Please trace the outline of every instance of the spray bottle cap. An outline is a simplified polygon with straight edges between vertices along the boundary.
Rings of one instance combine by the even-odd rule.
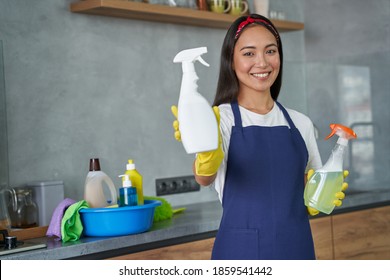
[[[122,183],[122,186],[125,187],[132,187],[132,184],[130,180],[128,175],[126,174],[121,174],[123,175],[119,175],[119,177],[123,177],[125,178]]]
[[[126,169],[129,170],[134,170],[135,169],[135,165],[132,159],[129,159],[128,162],[127,166],[126,164]]]
[[[331,133],[325,138],[326,140],[330,138],[335,134],[339,136],[337,143],[346,146],[347,144],[349,139],[356,139],[357,137],[356,133],[350,128],[342,125],[340,124],[330,124],[330,128],[332,129]]]
[[[175,63],[183,63],[182,66],[183,72],[186,72],[195,71],[194,69],[193,62],[198,61],[209,68],[210,65],[202,59],[201,55],[205,53],[207,53],[207,47],[198,47],[200,48],[196,48],[184,50],[178,53],[175,57],[173,61]]]

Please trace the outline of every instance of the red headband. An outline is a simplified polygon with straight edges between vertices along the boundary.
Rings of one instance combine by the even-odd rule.
[[[262,24],[270,30],[279,42],[279,37],[278,33],[274,27],[268,22],[266,20],[254,18],[248,16],[246,20],[240,23],[237,30],[235,35],[235,39],[237,39],[240,33],[244,28],[246,26],[253,23],[260,23]]]

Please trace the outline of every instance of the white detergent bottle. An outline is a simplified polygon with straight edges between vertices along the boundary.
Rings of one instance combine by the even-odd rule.
[[[84,200],[88,202],[88,203],[91,208],[97,208],[106,207],[117,203],[117,195],[115,186],[110,177],[100,169],[99,158],[95,158],[90,160],[90,166],[89,171],[86,178],[84,190]],[[108,188],[108,192],[107,197],[105,191],[104,191],[106,186]]]
[[[183,74],[179,99],[178,104],[178,114],[179,128],[183,145],[188,154],[216,150],[218,147],[218,126],[216,118],[211,106],[208,102],[197,90],[197,80],[199,79],[195,71],[194,62],[197,61],[201,62],[204,66],[210,66],[201,57],[202,54],[207,53],[207,47],[201,47],[180,51],[175,57],[173,61],[175,63],[182,63],[182,68]]]
[[[331,124],[330,127],[333,131],[325,138],[328,139],[335,134],[339,136],[339,139],[334,147],[330,156],[325,165],[315,172],[309,179],[305,186],[304,197],[305,205],[326,214],[330,214],[333,210],[335,206],[334,201],[337,200],[336,193],[341,191],[343,182],[343,158],[348,144],[348,140],[357,138],[355,132],[351,129],[340,124]]]

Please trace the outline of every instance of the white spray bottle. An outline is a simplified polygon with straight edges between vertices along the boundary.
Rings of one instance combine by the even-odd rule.
[[[179,128],[183,145],[188,154],[216,150],[218,147],[218,126],[216,118],[211,106],[208,102],[197,90],[197,80],[199,79],[195,71],[194,62],[197,61],[208,67],[209,66],[201,57],[202,54],[207,53],[207,48],[205,47],[183,50],[176,55],[173,61],[175,63],[182,63],[182,68],[183,74],[179,99],[178,104],[178,114]]]
[[[332,151],[331,155],[325,165],[315,172],[310,178],[305,187],[304,195],[305,205],[313,208],[326,214],[330,214],[333,210],[335,206],[334,201],[338,198],[334,197],[336,193],[341,191],[343,182],[343,158],[348,144],[348,140],[357,138],[357,137],[354,131],[348,127],[338,124],[331,124],[330,127],[333,131],[325,138],[328,139],[335,134],[339,136],[338,140]]]

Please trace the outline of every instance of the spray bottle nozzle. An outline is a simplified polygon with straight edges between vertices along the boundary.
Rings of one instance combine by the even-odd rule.
[[[123,174],[118,176],[119,177],[124,177],[124,179],[122,183],[122,186],[125,187],[132,187],[132,184],[129,178],[129,175],[127,174]]]
[[[209,64],[202,59],[201,55],[205,53],[207,53],[207,47],[198,47],[200,48],[196,48],[184,50],[178,53],[175,57],[173,61],[174,63],[191,62],[193,63],[194,62],[198,60],[199,62],[208,67],[210,66]]]
[[[335,134],[339,136],[341,138],[343,138],[347,140],[352,139],[356,139],[357,137],[356,133],[350,128],[342,125],[340,124],[330,124],[331,132],[325,139],[327,139],[326,140],[330,138]]]

